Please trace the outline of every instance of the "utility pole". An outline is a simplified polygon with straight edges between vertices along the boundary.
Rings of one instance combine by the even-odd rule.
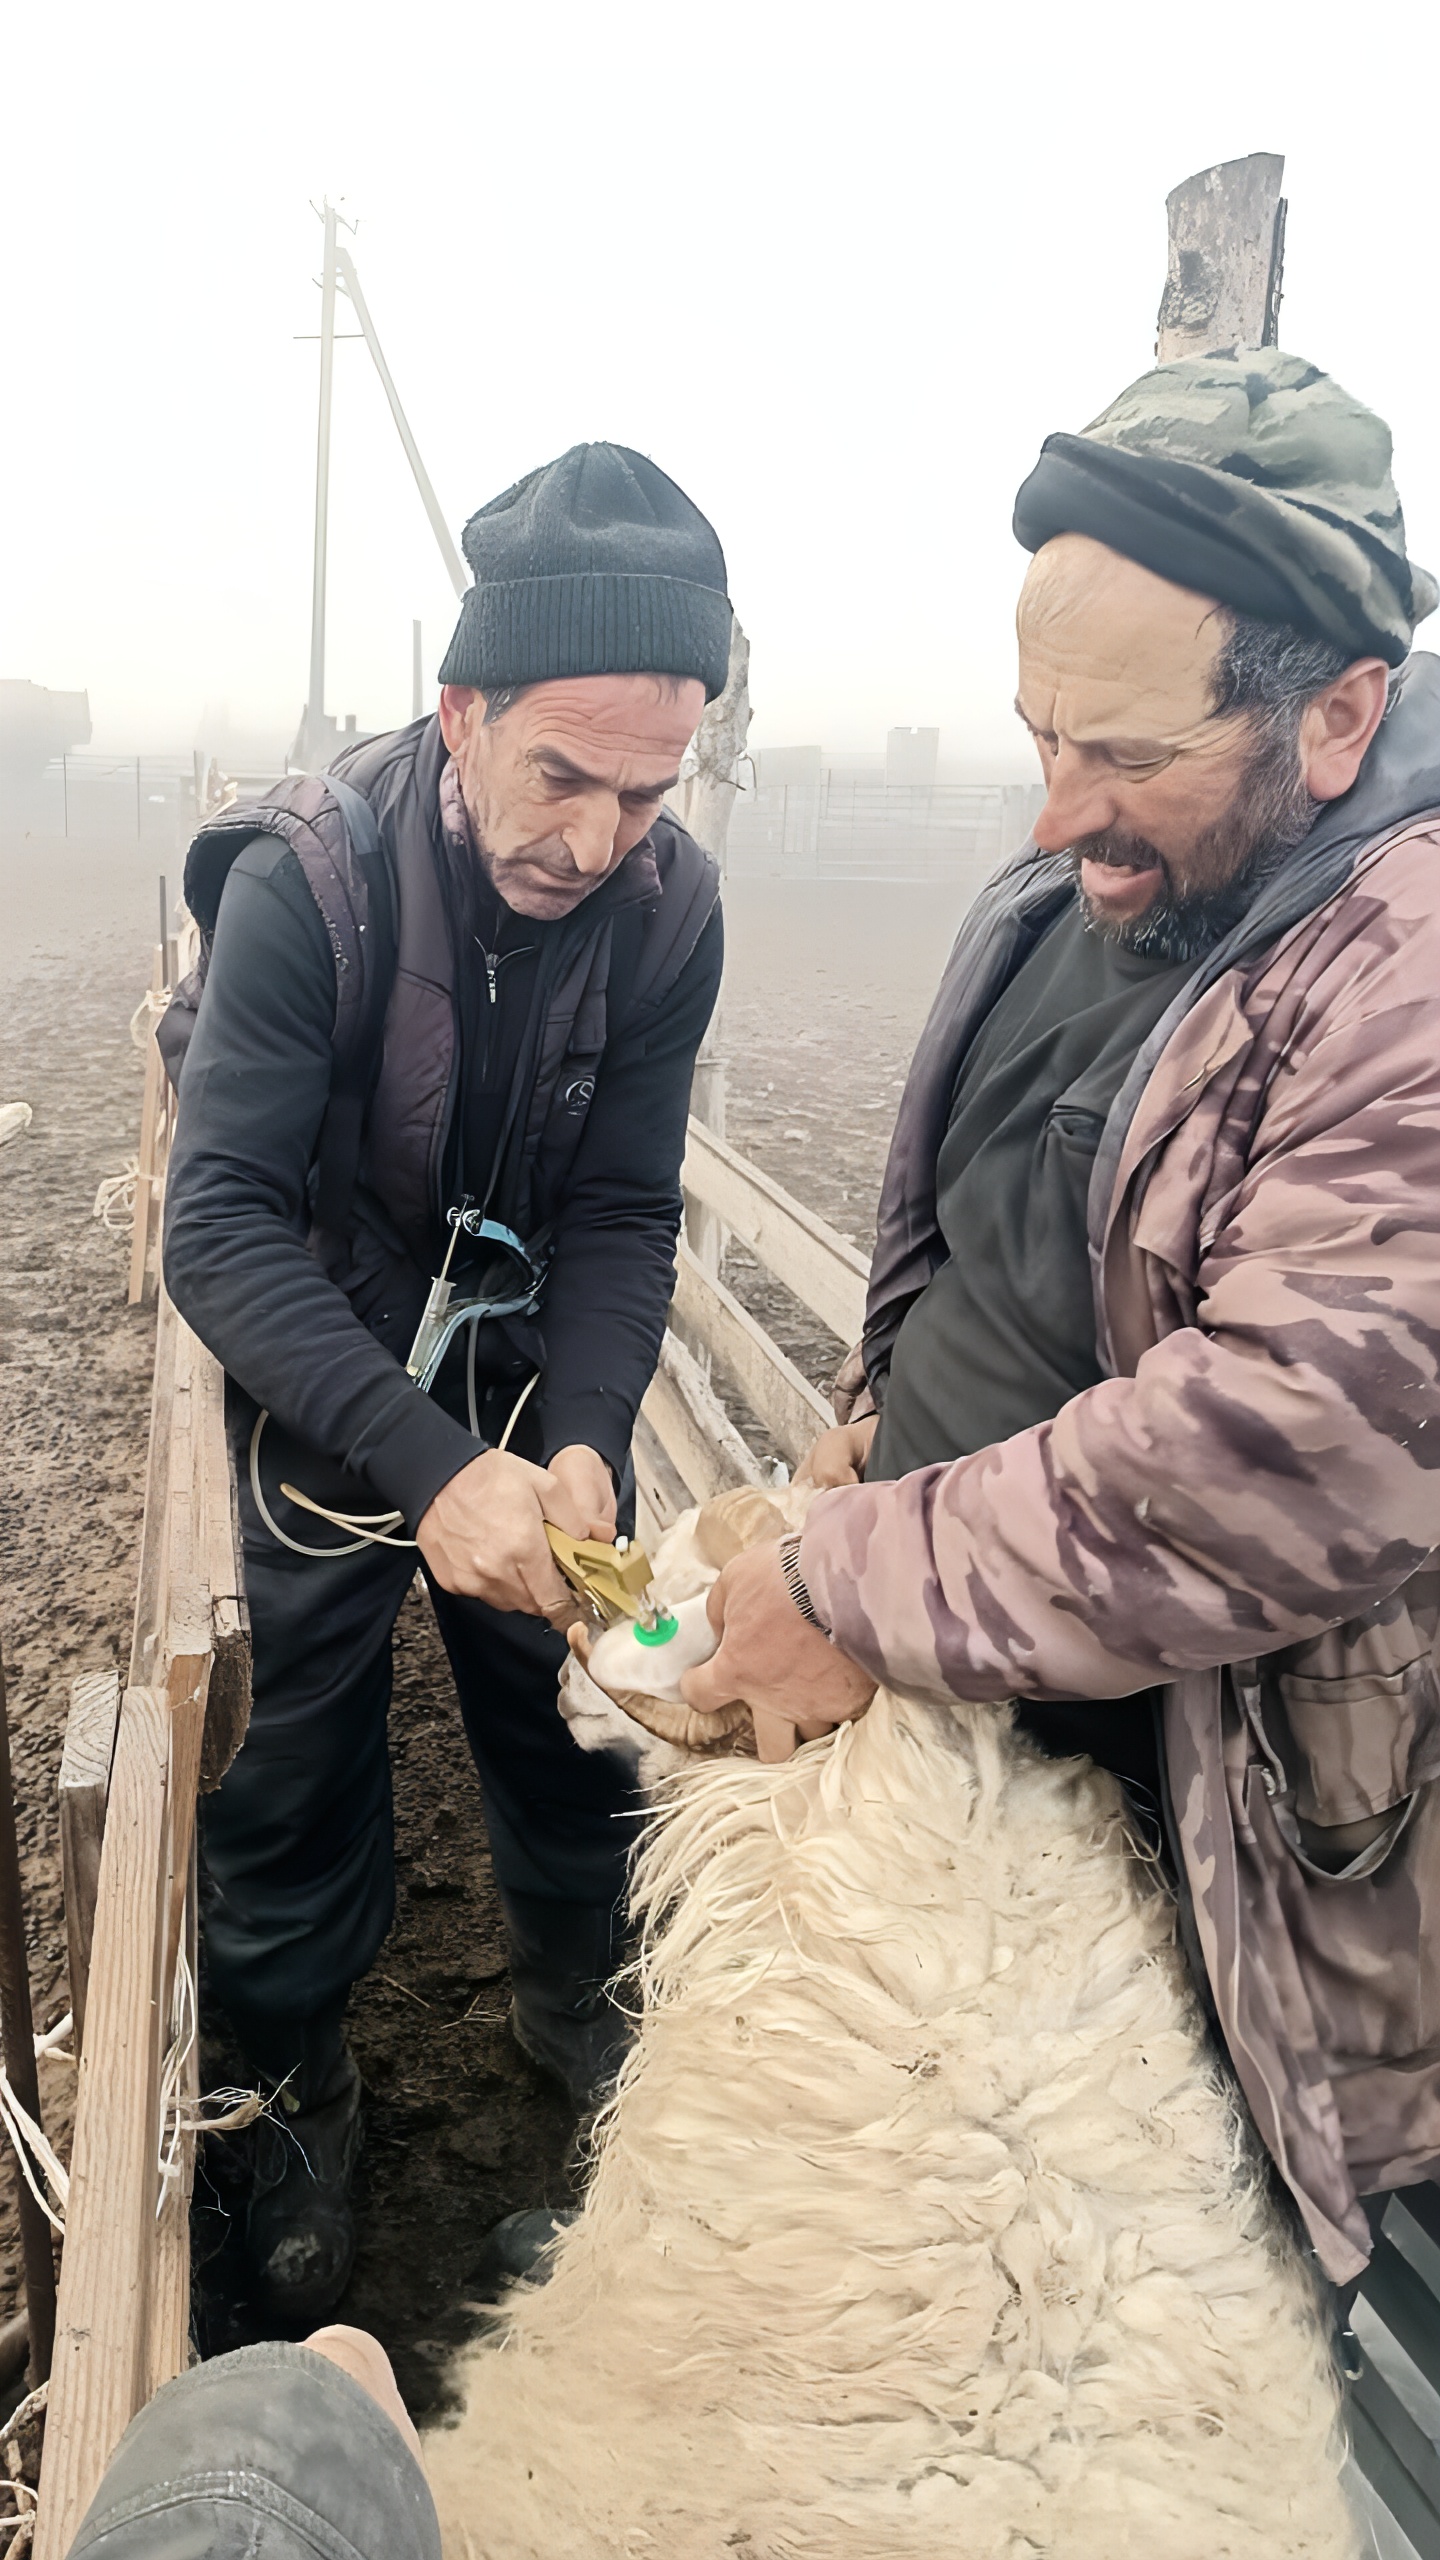
[[[325,739],[325,645],[329,470],[333,385],[337,259],[337,211],[326,198],[321,212],[324,229],[320,361],[309,688],[301,739],[304,760],[311,764],[322,756]]]
[[[333,745],[325,714],[325,653],[329,471],[333,396],[336,295],[341,292],[349,299],[360,325],[358,333],[367,344],[441,556],[457,597],[467,592],[469,580],[416,444],[371,318],[350,252],[337,242],[341,219],[327,198],[320,209],[324,229],[319,396],[310,661],[308,699],[293,755],[296,762],[316,771],[324,766]],[[413,636],[412,696],[417,718],[421,712],[423,687],[420,663],[420,626],[415,624]]]

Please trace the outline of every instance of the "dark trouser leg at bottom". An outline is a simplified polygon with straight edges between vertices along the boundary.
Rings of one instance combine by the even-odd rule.
[[[563,2085],[579,2110],[591,2108],[607,2095],[630,2032],[605,1988],[623,1956],[626,1870],[642,1804],[619,1758],[579,1751],[558,1711],[557,1685],[566,1645],[547,1625],[448,1594],[432,1586],[432,1599],[455,1677],[465,1728],[482,1786],[494,1869],[509,1933],[516,2037],[529,2055]]]
[[[349,2278],[356,2243],[349,2194],[360,2133],[359,2076],[343,2041],[342,2018],[350,1986],[372,1963],[390,1925],[394,1899],[391,1790],[387,1735],[392,1625],[415,1568],[412,1556],[376,1548],[323,1561],[293,1555],[266,1532],[250,1497],[243,1438],[237,1454],[254,1659],[252,1716],[245,1744],[218,1793],[202,1802],[207,1977],[272,2105],[251,2136],[253,2179],[245,2226],[246,2252],[262,2306],[277,2328],[302,2333],[328,2317]],[[286,1471],[326,1500],[312,1461],[279,1443],[265,1471],[267,1497],[278,1506],[278,1476]],[[285,1503],[277,1513],[297,1537],[324,1544],[328,1532]]]

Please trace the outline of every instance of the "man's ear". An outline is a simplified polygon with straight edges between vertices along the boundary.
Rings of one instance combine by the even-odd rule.
[[[439,704],[439,718],[445,745],[452,755],[458,752],[472,725],[483,724],[487,705],[485,696],[475,688],[450,684],[441,689]]]
[[[1324,803],[1340,798],[1355,783],[1362,761],[1384,714],[1390,670],[1382,659],[1368,658],[1357,661],[1307,705],[1301,720],[1298,745],[1302,775],[1313,798]]]

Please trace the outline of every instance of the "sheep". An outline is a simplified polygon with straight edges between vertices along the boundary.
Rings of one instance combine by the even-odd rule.
[[[1361,2541],[1343,2490],[1337,2389],[1313,2286],[1201,2027],[1175,1940],[1173,1904],[1129,1834],[1120,1787],[1086,1760],[1048,1761],[1012,1730],[1005,1709],[928,1706],[882,1691],[864,1718],[778,1764],[688,1754],[647,1734],[630,1747],[660,1796],[637,1866],[639,2036],[599,2126],[584,2213],[558,2242],[548,2283],[520,2286],[455,2369],[462,2414],[425,2440],[449,2560],[725,2560],[1140,2560],[1351,2560]],[[666,1596],[697,1562],[693,1514],[656,1559]],[[572,1727],[605,1714],[570,1680]]]

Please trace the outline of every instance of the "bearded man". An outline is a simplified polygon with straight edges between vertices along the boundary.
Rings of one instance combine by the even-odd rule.
[[[205,830],[187,859],[186,897],[204,932],[204,981],[181,990],[162,1036],[181,1095],[166,1197],[165,1273],[174,1302],[226,1368],[254,1649],[253,1710],[245,1746],[203,1815],[208,1981],[277,2110],[259,2129],[245,2227],[253,2286],[269,2321],[298,2331],[326,2318],[349,2275],[360,2082],[341,2030],[350,1985],[372,1964],[393,1916],[394,1882],[387,1724],[393,1623],[419,1562],[427,1576],[483,1790],[521,2044],[584,2107],[603,2089],[623,2032],[607,1994],[635,1802],[617,1762],[575,1747],[556,1707],[567,1599],[545,1532],[613,1539],[635,1413],[656,1362],[672,1287],[691,1068],[719,986],[722,941],[716,865],[662,809],[706,702],[724,688],[732,626],[722,551],[705,517],[649,459],[612,444],[580,445],[480,509],[463,537],[475,578],[443,664],[437,715],[348,752],[329,775],[294,780]]]
[[[807,1733],[863,1708],[877,1680],[938,1700],[1017,1701],[1018,1724],[1047,1750],[1086,1751],[1120,1774],[1171,1857],[1188,1945],[1251,2110],[1332,2277],[1355,2278],[1371,2247],[1361,2197],[1431,2176],[1440,2158],[1440,1084],[1440,665],[1409,647],[1438,590],[1408,559],[1385,426],[1311,365],[1273,350],[1161,366],[1079,435],[1054,435],[1017,498],[1015,532],[1034,557],[1020,597],[1018,712],[1037,743],[1048,795],[1033,837],[967,915],[904,1091],[883,1191],[862,1354],[869,1402],[816,1449],[818,1495],[801,1538],[735,1560],[715,1591],[721,1650],[686,1686],[698,1707],[740,1696]]]

